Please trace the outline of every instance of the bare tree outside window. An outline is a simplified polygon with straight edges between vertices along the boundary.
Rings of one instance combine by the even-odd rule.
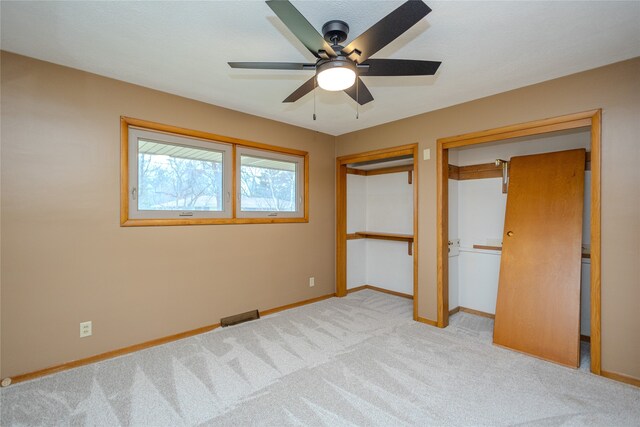
[[[269,211],[292,212],[296,211],[296,164],[288,162],[246,156],[241,156],[241,178],[240,182],[241,198],[241,210],[246,211]]]
[[[219,153],[199,149],[176,147],[166,144],[156,144],[149,151],[157,151],[153,153],[138,151],[138,178],[139,186],[138,209],[143,210],[181,210],[218,211],[222,210],[222,161],[201,160],[197,157],[222,157]],[[172,156],[171,151],[180,151],[185,157]]]

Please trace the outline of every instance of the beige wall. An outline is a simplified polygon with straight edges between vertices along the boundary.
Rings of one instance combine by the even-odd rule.
[[[257,308],[262,310],[334,292],[334,246],[335,220],[334,181],[335,137],[252,116],[4,52],[2,56],[2,144],[1,275],[2,377],[11,376],[218,322],[221,317]],[[310,220],[309,224],[231,225],[133,228],[119,227],[119,119],[121,115],[308,151],[310,155]],[[79,339],[79,322],[93,320],[93,337]],[[315,276],[315,288],[308,288],[308,277]]]
[[[419,142],[421,150],[431,148],[432,160],[420,161],[419,172],[419,315],[431,319],[436,319],[436,139],[443,137],[599,108],[603,108],[602,146],[602,369],[640,378],[640,190],[640,59],[632,60],[527,87],[341,136],[337,138],[337,155],[343,155],[410,143]]]
[[[2,57],[1,208],[1,377],[15,375],[217,322],[220,317],[256,308],[265,309],[334,292],[334,150],[340,155],[415,142],[431,150],[434,158],[436,138],[603,107],[603,278],[602,291],[603,369],[640,378],[640,191],[640,58],[338,137],[330,136],[3,52]],[[119,228],[119,115],[128,116],[309,151],[311,187],[310,224]],[[419,314],[430,319],[436,318],[435,161],[420,161],[420,239]],[[94,321],[94,336],[78,339],[79,321]],[[308,276],[316,277],[316,287],[307,288]]]

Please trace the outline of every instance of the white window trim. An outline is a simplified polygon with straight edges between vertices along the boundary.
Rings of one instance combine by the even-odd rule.
[[[190,219],[213,218],[232,218],[232,210],[231,196],[232,188],[232,145],[223,143],[147,130],[129,126],[128,132],[129,184],[128,192],[129,204],[129,218],[134,219]],[[168,210],[138,210],[137,198],[138,186],[138,142],[139,138],[168,144],[201,148],[222,153],[223,177],[222,191],[223,195],[223,211],[202,211],[196,210],[190,211]]]
[[[304,157],[291,154],[283,154],[272,151],[236,146],[236,166],[237,176],[235,177],[237,190],[236,215],[237,218],[303,218],[305,215],[305,199],[304,195],[305,159]],[[242,155],[282,161],[288,162],[296,164],[296,210],[288,212],[284,211],[243,211],[241,203],[241,161]]]

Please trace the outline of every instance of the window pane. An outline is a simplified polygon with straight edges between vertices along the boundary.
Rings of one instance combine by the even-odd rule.
[[[265,211],[296,212],[296,173],[297,163],[250,156],[241,155],[241,211]]]
[[[223,201],[222,152],[193,147],[189,147],[138,139],[138,210],[162,210],[223,211]]]

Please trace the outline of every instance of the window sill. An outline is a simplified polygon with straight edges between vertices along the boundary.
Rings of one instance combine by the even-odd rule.
[[[284,223],[307,223],[310,221],[305,217],[296,218],[286,217],[279,218],[220,218],[176,219],[129,219],[122,221],[120,225],[124,227],[165,226],[203,225],[224,224],[261,224]]]

